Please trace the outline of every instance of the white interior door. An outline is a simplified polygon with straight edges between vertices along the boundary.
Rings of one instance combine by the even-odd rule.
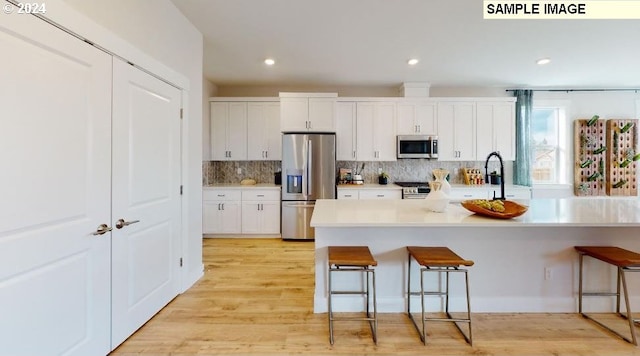
[[[0,79],[0,165],[0,325],[0,353],[7,355],[103,355],[110,351],[110,261],[111,233],[93,235],[100,224],[110,224],[111,136],[111,56],[30,15],[13,13],[0,15]]]
[[[181,91],[119,60],[114,59],[113,76],[113,198],[112,299],[112,347],[116,347],[178,294],[179,290],[180,249],[180,129]],[[116,225],[119,218],[132,224],[118,229]]]

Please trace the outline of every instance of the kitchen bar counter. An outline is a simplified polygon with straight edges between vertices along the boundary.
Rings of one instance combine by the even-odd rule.
[[[407,261],[406,246],[447,246],[464,258],[475,261],[475,265],[470,267],[471,303],[473,312],[575,312],[577,308],[578,255],[572,247],[578,245],[614,245],[640,252],[640,203],[637,198],[580,198],[556,200],[531,200],[529,211],[520,217],[508,220],[501,220],[478,216],[455,204],[451,204],[446,213],[432,213],[423,208],[420,200],[392,200],[378,201],[322,200],[317,202],[311,224],[315,229],[316,271],[315,312],[326,312],[326,289],[327,245],[367,245],[378,262],[376,272],[379,308],[381,312],[403,312],[406,305],[406,275]],[[585,288],[600,289],[607,284],[615,288],[615,275],[612,269],[588,258],[585,262],[585,273],[591,276]],[[334,299],[335,310],[350,311],[360,310],[362,304],[357,296],[340,296]],[[585,301],[586,310],[610,310],[613,298],[590,298]],[[640,276],[632,275],[629,280],[633,309],[640,309]],[[462,281],[452,279],[453,310],[462,310],[464,299],[460,298]],[[343,274],[335,281],[339,287],[361,283],[359,277]],[[439,303],[431,301],[432,310]]]
[[[529,210],[522,216],[511,219],[494,219],[476,215],[455,203],[449,204],[446,213],[433,213],[426,209],[424,200],[417,199],[407,200],[390,200],[382,202],[374,202],[366,200],[321,200],[317,202],[311,224],[315,227],[445,227],[451,226],[478,227],[490,226],[499,227],[530,227],[575,225],[584,227],[593,226],[640,226],[640,203],[639,199],[617,198],[578,198],[574,199],[534,199],[529,202]]]

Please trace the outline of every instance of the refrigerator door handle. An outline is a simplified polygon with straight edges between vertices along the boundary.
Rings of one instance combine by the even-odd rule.
[[[313,174],[312,169],[312,162],[311,160],[313,156],[313,153],[312,148],[313,150],[312,141],[310,140],[308,141],[307,160],[307,193],[309,196],[313,195],[313,182],[312,178]]]
[[[302,194],[305,200],[308,198],[308,194],[307,190],[308,186],[308,167],[309,163],[308,146],[308,139],[305,134],[304,140],[306,144],[303,144],[303,164],[302,183],[301,181],[302,187]]]

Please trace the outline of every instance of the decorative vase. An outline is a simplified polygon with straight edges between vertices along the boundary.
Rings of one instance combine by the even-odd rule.
[[[439,190],[443,191],[445,195],[449,195],[451,191],[451,186],[449,182],[446,179],[449,173],[450,172],[444,169],[435,169],[431,172],[435,178],[435,182],[439,182],[440,186]]]
[[[388,184],[388,179],[387,177],[379,176],[378,178],[378,182],[380,185],[384,185]]]
[[[430,210],[434,212],[445,212],[450,200],[448,196],[442,191],[442,187],[441,182],[437,181],[433,181],[429,183],[430,191],[425,200],[426,207]]]

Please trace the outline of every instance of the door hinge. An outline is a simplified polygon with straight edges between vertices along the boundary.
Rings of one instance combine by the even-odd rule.
[[[180,119],[183,119],[183,108],[181,108],[180,111]]]
[[[180,195],[183,195],[183,185],[181,185],[180,188]]]
[[[183,260],[182,256],[179,260],[179,266],[182,267],[183,265]]]

